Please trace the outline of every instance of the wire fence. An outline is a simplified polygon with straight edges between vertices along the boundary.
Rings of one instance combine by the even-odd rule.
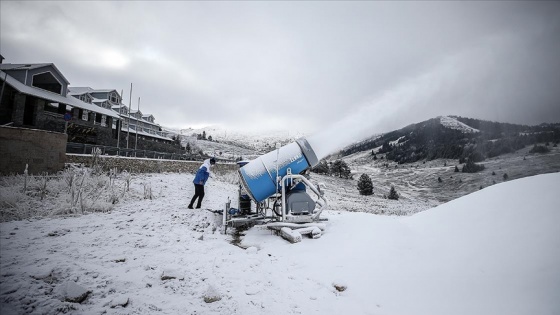
[[[145,150],[138,150],[125,148],[121,148],[109,146],[87,144],[81,143],[76,143],[68,142],[66,148],[66,153],[81,154],[92,154],[93,150],[97,148],[101,151],[101,155],[123,156],[128,157],[149,158],[158,159],[177,160],[200,161],[204,160],[207,157],[196,154],[178,153],[170,153]]]

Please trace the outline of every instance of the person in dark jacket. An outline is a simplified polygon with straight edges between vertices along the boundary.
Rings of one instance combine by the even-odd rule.
[[[206,159],[198,170],[193,181],[195,188],[195,193],[190,202],[188,208],[193,209],[194,202],[198,199],[197,203],[196,208],[201,208],[201,204],[205,194],[204,191],[204,186],[209,177],[210,173],[210,167],[215,165],[215,158]]]

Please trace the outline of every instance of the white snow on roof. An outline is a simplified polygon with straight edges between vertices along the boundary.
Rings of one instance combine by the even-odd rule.
[[[69,93],[71,93],[79,95],[86,93],[89,93],[93,91],[93,89],[89,87],[73,87],[69,86],[68,89]]]
[[[116,93],[116,90],[114,89],[94,89],[90,87],[68,87],[69,90],[73,92],[77,92],[82,93],[89,92],[96,93],[94,92],[101,93],[105,93],[115,91]]]
[[[29,70],[42,68],[47,67],[52,67],[68,85],[70,83],[58,68],[52,63],[48,63],[28,64],[13,64],[7,63],[9,64],[0,64],[0,70],[8,70],[6,71],[15,70],[13,71],[22,70]]]
[[[442,116],[441,118],[440,116],[440,121],[443,126],[451,129],[463,131],[461,132],[465,133],[475,133],[480,132],[479,130],[471,127],[459,121],[455,118],[447,116]]]
[[[142,118],[143,119],[139,119],[134,116],[126,114],[123,114],[121,115],[122,119],[128,119],[136,121],[140,121],[140,122],[154,126],[162,127],[159,124],[152,122],[146,120]]]
[[[145,132],[141,130],[139,132],[138,130],[138,135],[140,135],[155,138],[172,141],[173,139],[155,134]],[[125,127],[120,131],[125,132],[129,132],[132,134],[136,134],[136,129],[135,131],[134,126],[130,126],[130,129],[129,129]]]
[[[66,104],[75,107],[117,118],[120,118],[118,114],[111,110],[107,109],[91,104],[86,103],[72,96],[69,97],[34,87],[28,86],[22,83],[9,75],[6,75],[6,83],[22,93],[30,95],[53,102]],[[6,72],[0,71],[1,78],[5,78]]]
[[[89,93],[90,92],[74,92],[69,90],[67,94],[68,95],[73,96],[77,96]]]
[[[41,63],[39,64],[0,64],[0,70],[28,70],[40,68],[47,66],[54,65],[50,63]]]

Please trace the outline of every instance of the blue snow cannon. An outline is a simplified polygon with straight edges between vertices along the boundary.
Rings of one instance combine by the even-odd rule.
[[[288,172],[289,168],[292,174],[301,174],[308,169],[317,165],[319,161],[313,149],[305,138],[301,138],[292,143],[288,144],[255,159],[240,168],[239,173],[242,185],[252,200],[258,203],[277,193],[277,177],[283,178]]]

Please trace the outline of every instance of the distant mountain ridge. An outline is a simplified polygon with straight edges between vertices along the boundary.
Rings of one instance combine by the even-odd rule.
[[[543,124],[536,126],[531,126],[507,123],[494,122],[456,116],[441,116],[408,126],[379,136],[375,136],[342,149],[338,155],[343,157],[361,151],[372,150],[372,154],[385,154],[386,158],[401,163],[408,163],[420,160],[431,160],[439,158],[458,159],[472,159],[477,161],[507,153],[513,152],[528,145],[547,142],[558,143],[560,139],[560,124]]]
[[[171,139],[180,139],[181,146],[187,148],[192,152],[201,155],[212,156],[228,160],[251,159],[275,149],[277,143],[285,145],[305,135],[301,132],[290,130],[267,130],[259,132],[243,132],[227,129],[217,125],[194,129],[196,128],[182,128],[184,129],[162,127]]]

